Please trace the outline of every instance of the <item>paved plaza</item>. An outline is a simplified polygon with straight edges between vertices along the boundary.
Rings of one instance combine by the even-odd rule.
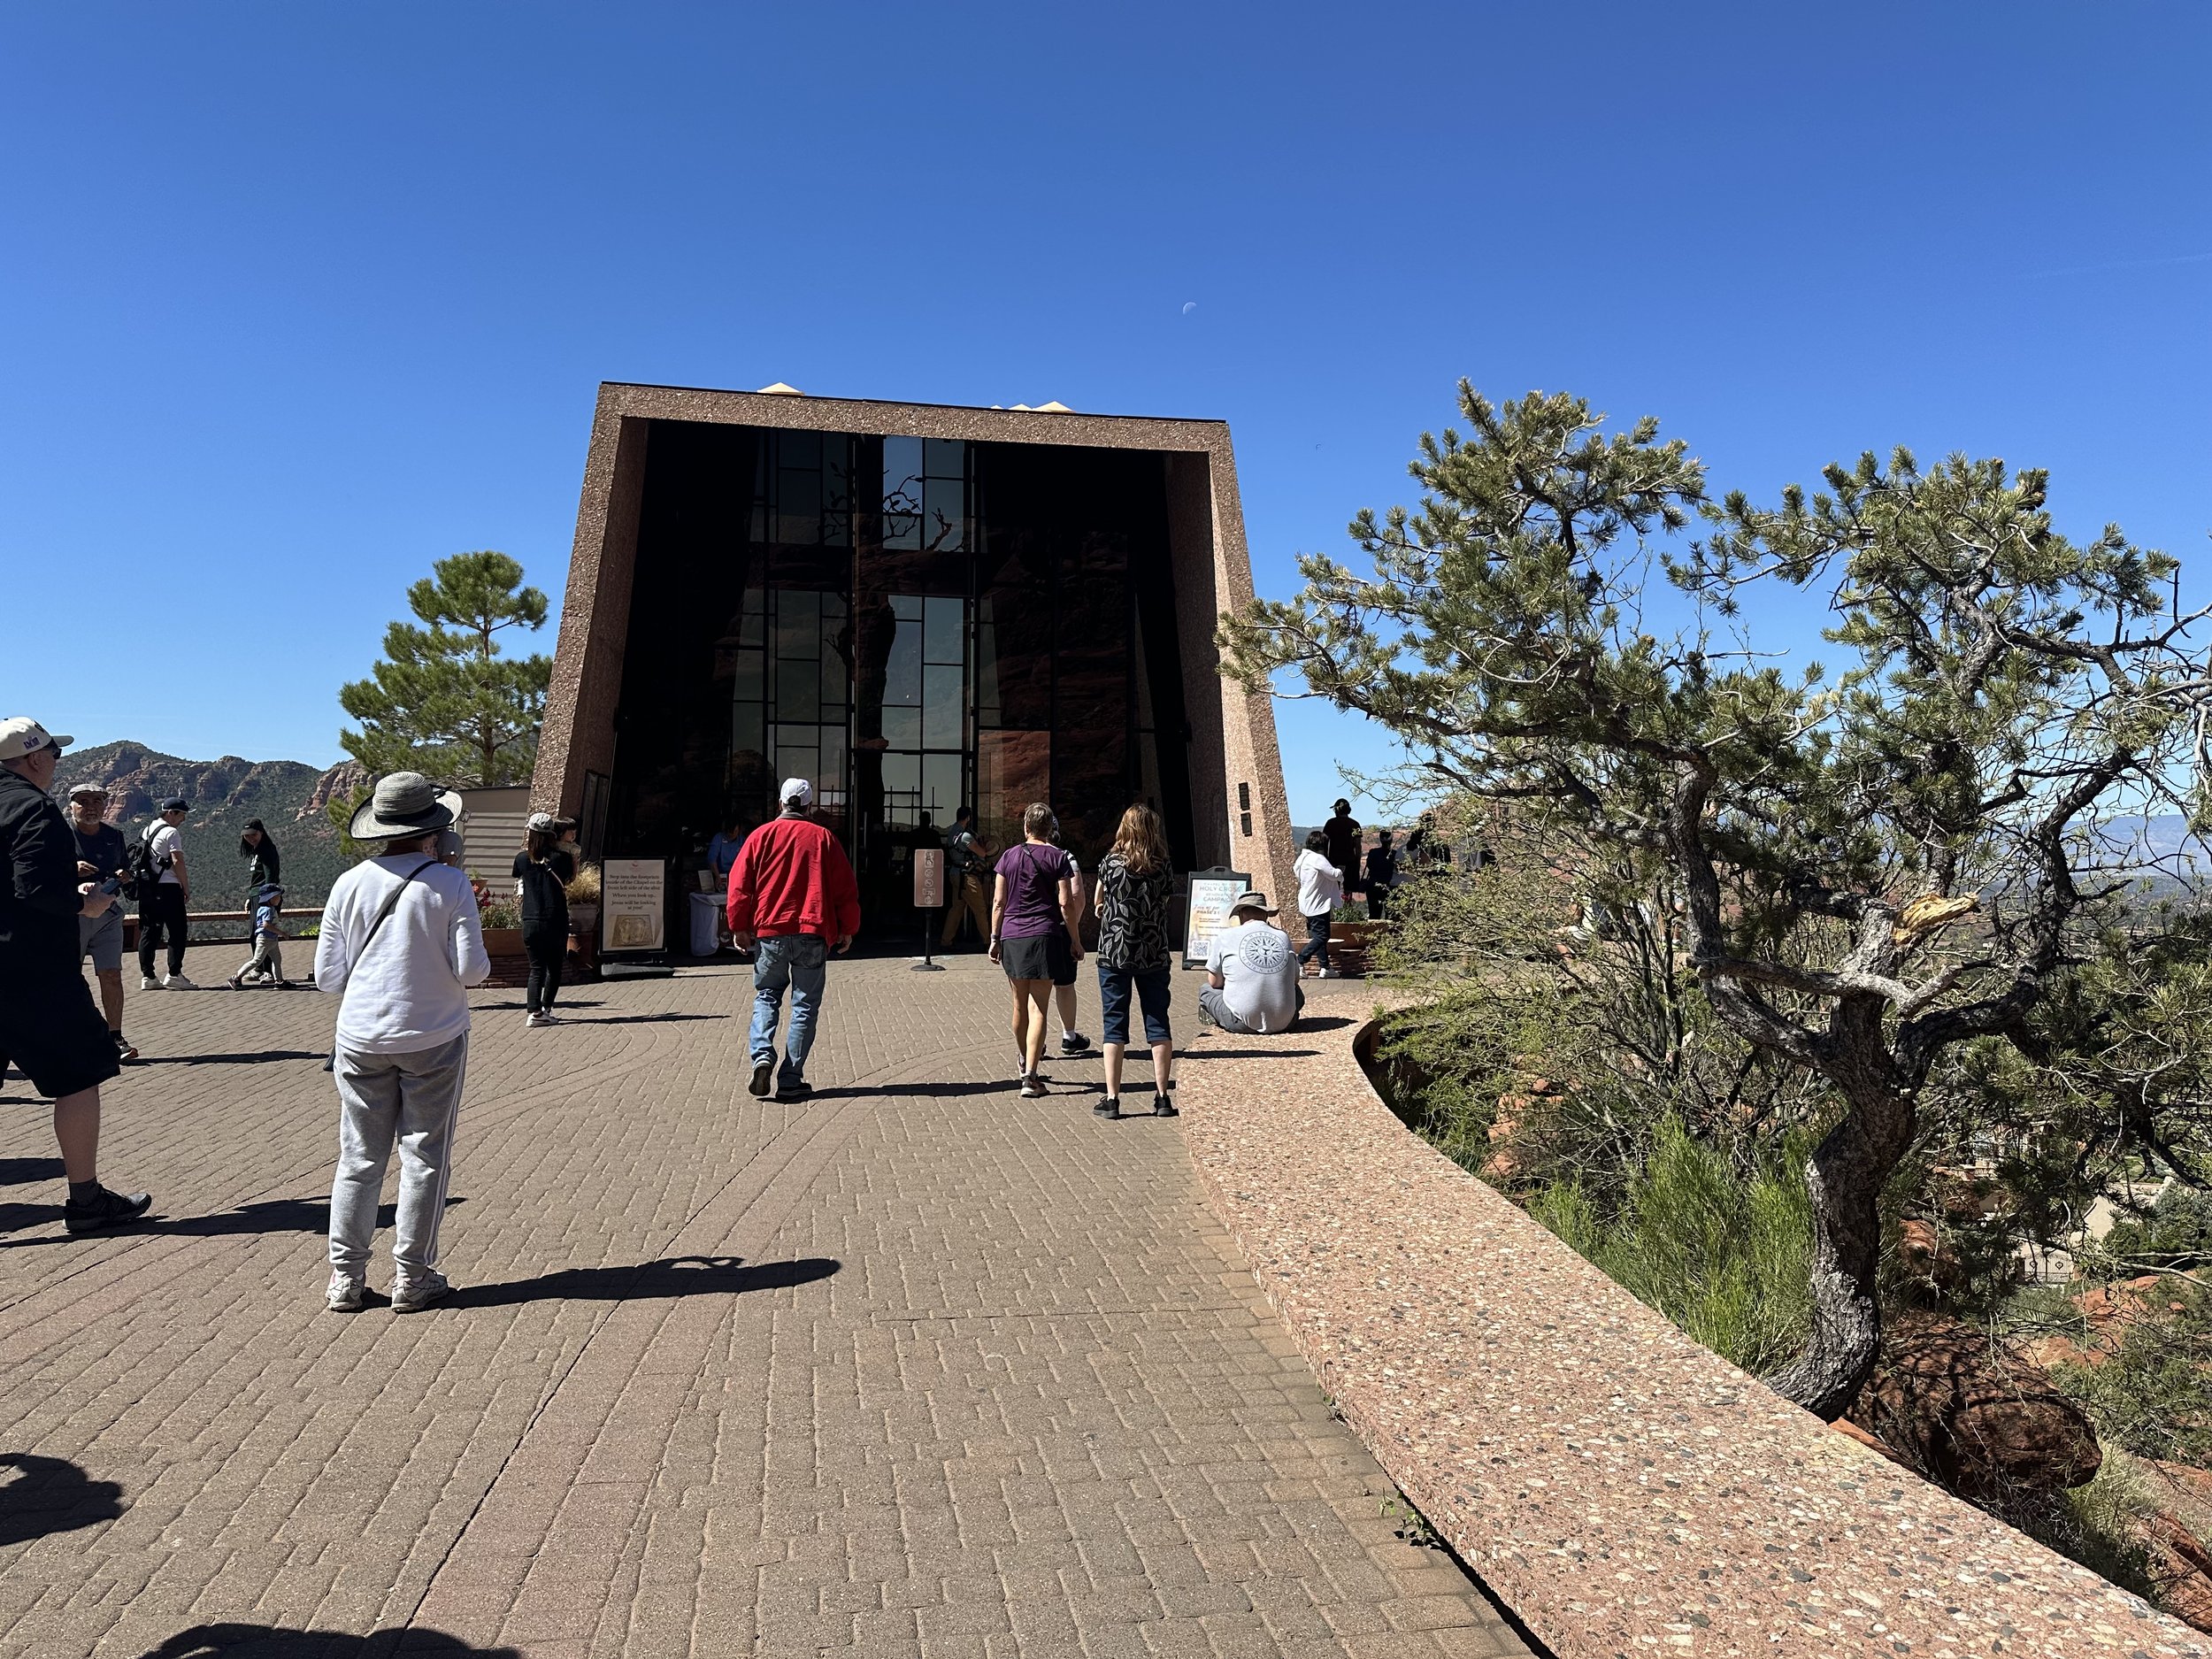
[[[0,1169],[0,1652],[34,1655],[369,1654],[1007,1655],[1491,1655],[1522,1650],[1451,1558],[1395,1535],[1389,1481],[1335,1417],[1205,1204],[1174,1120],[1097,1121],[1098,1060],[1052,1064],[1053,1098],[1018,1100],[998,970],[972,956],[928,976],[892,960],[835,964],[808,1102],[757,1102],[742,1087],[749,976],[741,968],[572,989],[558,1029],[526,1031],[518,992],[480,991],[442,1262],[460,1291],[421,1316],[324,1313],[326,1203],[334,1150],[335,1097],[320,1064],[334,1004],[311,991],[134,995],[129,1025],[146,1057],[111,1089],[101,1157],[110,1184],[151,1187],[157,1218],[126,1234],[69,1240],[47,1112],[11,1077]],[[1178,1031],[1189,1034],[1196,975],[1177,976]],[[230,955],[208,947],[189,965],[212,980]],[[1084,1028],[1096,1039],[1095,982],[1083,986]],[[388,1230],[370,1285],[389,1288]],[[1347,1013],[1361,987],[1328,985]]]

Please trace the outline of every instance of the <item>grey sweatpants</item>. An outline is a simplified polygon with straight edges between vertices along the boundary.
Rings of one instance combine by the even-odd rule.
[[[434,1048],[403,1054],[363,1054],[338,1049],[333,1067],[342,1104],[339,1158],[331,1198],[329,1253],[333,1271],[361,1278],[368,1263],[380,1189],[396,1138],[401,1159],[394,1252],[398,1279],[419,1279],[435,1265],[440,1225],[447,1194],[452,1135],[465,1072],[466,1033]]]

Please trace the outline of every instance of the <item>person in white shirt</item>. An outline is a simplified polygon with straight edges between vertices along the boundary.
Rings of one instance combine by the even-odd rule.
[[[452,1137],[464,1082],[470,1018],[466,988],[484,980],[490,970],[474,894],[464,872],[440,859],[442,835],[459,815],[460,797],[413,772],[383,779],[348,826],[353,840],[384,842],[383,852],[346,872],[333,887],[322,919],[314,968],[319,989],[342,996],[332,1064],[341,1101],[340,1149],[330,1205],[328,1309],[349,1313],[361,1310],[379,1194],[396,1141],[402,1165],[394,1240],[393,1312],[411,1313],[433,1304],[451,1288],[436,1267],[439,1230],[446,1199]]]
[[[1298,982],[1299,970],[1289,937],[1267,919],[1277,914],[1263,892],[1249,889],[1238,896],[1232,908],[1232,926],[1215,934],[1208,946],[1208,985],[1200,989],[1198,998],[1203,1017],[1225,1032],[1241,1034],[1268,1034],[1289,1030],[1304,1002]]]
[[[1311,832],[1292,869],[1299,882],[1299,910],[1306,924],[1307,943],[1297,953],[1302,966],[1317,956],[1319,978],[1328,979],[1338,977],[1329,962],[1328,946],[1332,912],[1344,900],[1342,873],[1328,856],[1326,835],[1317,829]]]
[[[182,972],[188,940],[190,883],[180,826],[190,808],[181,796],[165,801],[159,816],[142,832],[159,878],[150,892],[139,891],[140,930],[138,951],[142,972],[141,990],[196,988]],[[156,954],[166,937],[167,975],[157,982],[155,976]]]

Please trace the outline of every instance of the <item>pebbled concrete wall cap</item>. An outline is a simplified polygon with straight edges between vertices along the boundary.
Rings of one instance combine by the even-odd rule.
[[[1407,1131],[1371,1089],[1356,1057],[1353,1026],[1261,1039],[1210,1034],[1192,1048],[1179,1086],[1188,1148],[1211,1202],[1327,1393],[1386,1471],[1491,1588],[1560,1659],[1648,1655],[1821,1659],[1838,1655],[2011,1655],[2017,1659],[2212,1657],[2212,1645],[2187,1626],[1831,1429],[1683,1335],[1492,1189]]]

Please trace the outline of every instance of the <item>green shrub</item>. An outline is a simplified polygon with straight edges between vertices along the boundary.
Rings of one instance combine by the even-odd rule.
[[[1793,1138],[1776,1155],[1740,1171],[1724,1151],[1695,1141],[1676,1119],[1661,1124],[1647,1162],[1630,1177],[1617,1209],[1607,1216],[1578,1180],[1553,1182],[1531,1196],[1529,1212],[1632,1293],[1668,1317],[1694,1339],[1755,1375],[1770,1371],[1792,1358],[1809,1330],[1812,1228],[1802,1146]]]

